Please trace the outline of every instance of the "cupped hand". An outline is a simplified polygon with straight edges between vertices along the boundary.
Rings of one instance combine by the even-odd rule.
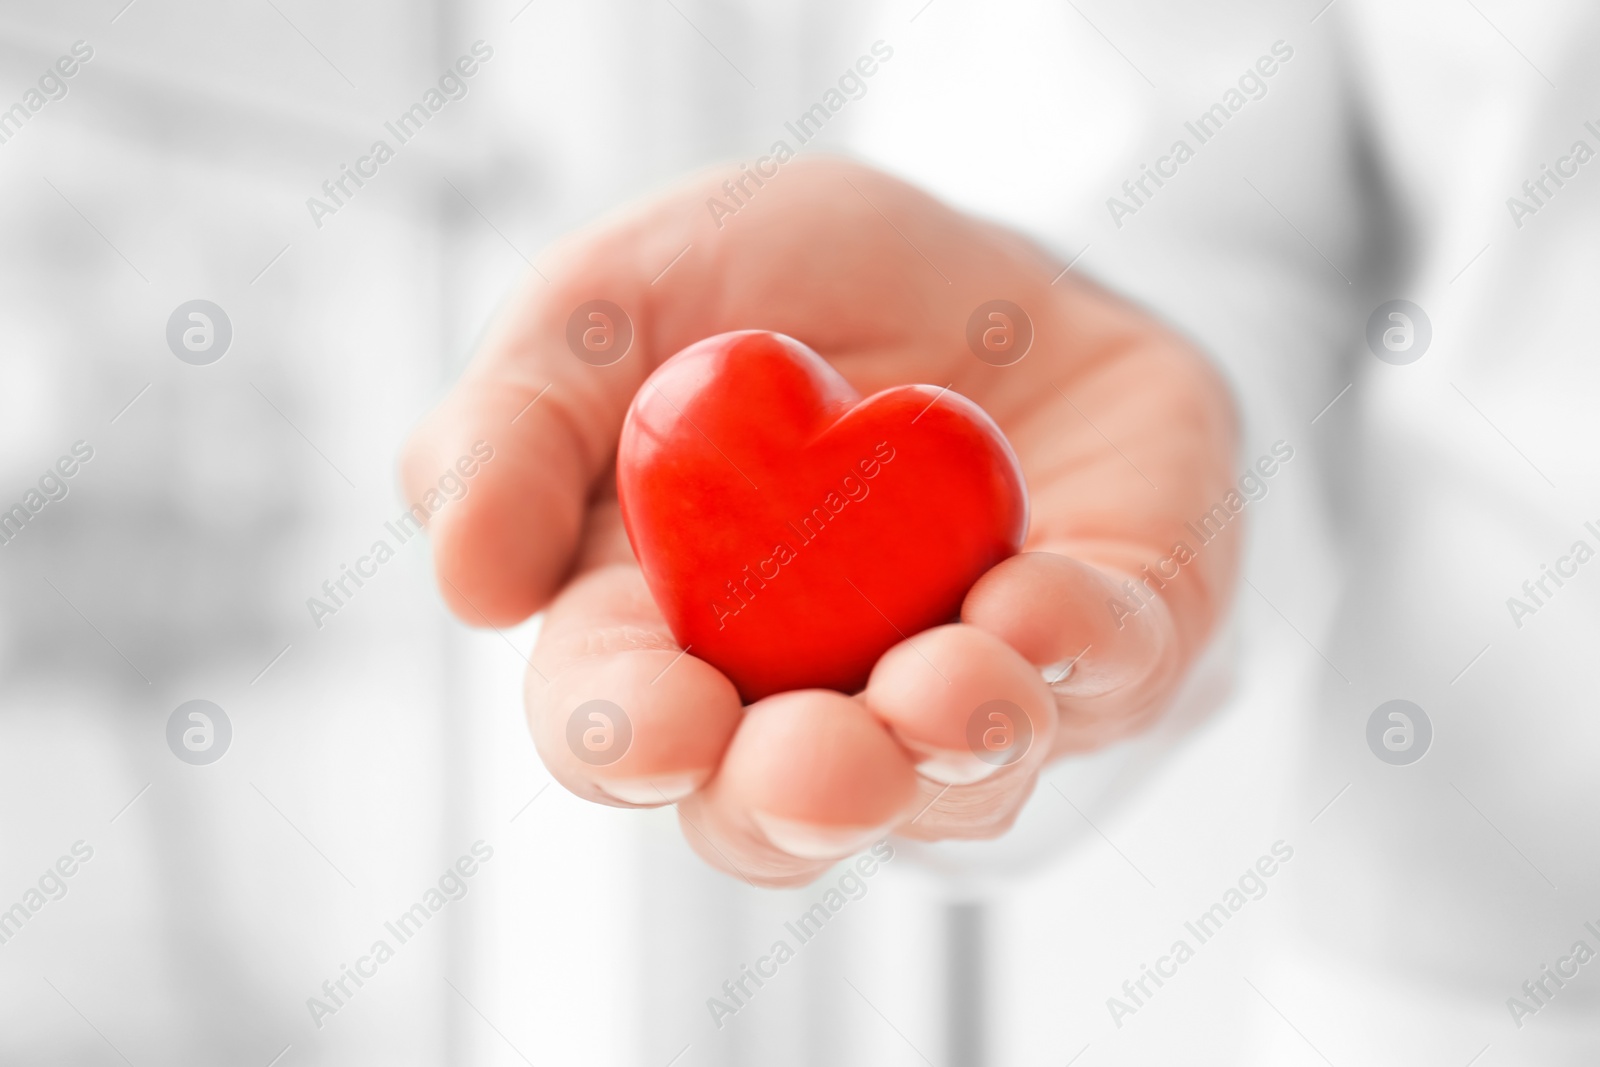
[[[1203,544],[1185,524],[1205,516],[1232,489],[1233,414],[1225,388],[1201,355],[1145,314],[1085,282],[1017,235],[967,216],[884,174],[843,160],[789,161],[759,187],[746,180],[736,214],[711,209],[730,173],[711,172],[558,243],[510,303],[462,380],[411,437],[402,466],[409,499],[418,500],[480,440],[494,449],[461,498],[437,510],[429,523],[442,595],[460,618],[498,627],[547,611],[525,683],[527,711],[539,752],[554,776],[580,797],[624,807],[677,803],[686,838],[710,863],[754,884],[801,884],[888,831],[920,839],[994,837],[1008,827],[1050,758],[1104,745],[1140,729],[1164,708],[1212,629],[1234,583],[1239,522]],[[947,386],[983,406],[1009,437],[1027,481],[1032,517],[1024,551],[987,572],[966,596],[959,621],[911,637],[882,656],[861,694],[794,690],[743,706],[733,685],[712,666],[679,648],[649,593],[620,522],[613,466],[627,404],[653,368],[685,346],[713,334],[753,327],[792,335],[824,356],[864,395],[905,382]],[[568,342],[569,317],[593,300],[612,301],[631,319],[632,347],[613,365],[580,359]],[[1033,344],[1018,362],[978,358],[968,341],[968,318],[994,299],[1013,302],[1032,322]],[[1021,709],[1033,738],[1022,756],[998,766],[980,759],[966,738],[975,708],[999,699]],[[595,699],[623,708],[632,736],[622,757],[600,765],[567,740],[573,711]]]

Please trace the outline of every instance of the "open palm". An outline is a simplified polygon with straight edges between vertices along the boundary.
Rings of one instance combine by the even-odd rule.
[[[926,839],[993,836],[1008,827],[1048,759],[1122,738],[1161,711],[1210,632],[1234,581],[1238,523],[1202,547],[1185,528],[1231,489],[1233,419],[1226,391],[1200,355],[1145,315],[1078,279],[1017,235],[963,215],[881,173],[841,160],[795,160],[748,195],[736,215],[716,219],[706,205],[727,175],[707,175],[559,243],[513,303],[461,382],[411,439],[403,469],[413,500],[480,440],[495,449],[463,497],[430,523],[443,596],[464,621],[501,626],[547,611],[526,684],[527,713],[541,755],[555,777],[581,797],[630,807],[677,803],[687,839],[710,863],[757,884],[798,884],[888,831]],[[819,351],[863,394],[906,382],[948,387],[981,405],[1005,431],[1020,460],[1032,506],[1025,552],[991,569],[967,595],[959,622],[916,635],[885,653],[859,695],[805,689],[742,705],[733,685],[712,666],[681,651],[648,592],[620,522],[613,470],[623,412],[648,373],[681,348],[711,334],[753,327],[787,333]],[[604,367],[579,359],[568,345],[568,318],[590,300],[608,300],[627,312],[635,336],[625,357]],[[989,700],[1009,700],[1026,714],[1034,738],[1024,757],[999,768],[976,758],[967,743],[968,718]],[[603,767],[584,760],[568,741],[568,720],[580,705],[599,698],[625,709],[632,735],[624,755]],[[968,318],[994,299],[1019,307],[1034,335],[1023,359],[978,358],[968,340]]]

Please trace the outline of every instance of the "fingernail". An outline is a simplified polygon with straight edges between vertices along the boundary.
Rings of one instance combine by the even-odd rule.
[[[676,802],[694,792],[698,785],[697,776],[686,774],[646,778],[596,781],[597,788],[611,797],[624,803],[640,805],[658,805]]]
[[[919,774],[941,785],[963,785],[975,783],[991,775],[1003,765],[978,758],[975,753],[941,749],[907,739],[899,730],[893,730],[898,742],[917,757],[916,769]]]
[[[918,753],[924,757],[915,766],[919,774],[942,785],[968,785],[983,780],[1001,769],[1001,765],[986,762],[969,753],[945,752],[924,749]]]
[[[862,849],[887,833],[887,827],[825,826],[771,815],[753,810],[750,815],[766,838],[781,851],[800,858],[822,860],[844,858]]]
[[[1040,673],[1047,685],[1054,685],[1065,681],[1072,676],[1076,664],[1081,655],[1069,660],[1064,660],[1041,668]]]

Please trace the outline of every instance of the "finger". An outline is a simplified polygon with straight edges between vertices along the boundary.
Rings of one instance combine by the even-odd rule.
[[[628,283],[578,263],[554,284],[533,276],[496,325],[480,355],[443,403],[413,432],[402,459],[402,480],[414,516],[428,524],[443,597],[460,618],[473,623],[512,625],[545,605],[567,574],[583,526],[586,505],[599,478],[608,471],[623,413],[644,374],[638,354],[603,367],[580,360],[567,345],[566,320],[584,302],[604,298],[621,308],[637,307]],[[465,456],[489,456],[465,482],[465,494],[455,501],[438,492],[438,483]]]
[[[686,838],[709,863],[759,884],[793,884],[810,880],[837,860],[869,845],[907,815],[916,798],[916,782],[911,759],[860,701],[831,691],[811,690],[781,694],[750,705],[711,785],[679,805]]]
[[[1051,751],[1057,722],[1053,700],[1037,669],[1000,638],[970,625],[949,625],[927,631],[890,649],[876,665],[861,699],[919,761],[921,805],[898,832],[926,839],[993,837],[1007,829],[1032,788],[1035,775]]]
[[[1177,652],[1178,638],[1169,608],[1156,591],[1114,573],[1056,552],[1040,551],[1014,556],[987,572],[969,592],[962,608],[963,620],[1002,639],[1042,672],[1054,695],[1061,717],[1055,751],[1075,751],[1131,733],[1145,723],[1159,708],[1186,661]]]
[[[1128,587],[1107,571],[1058,553],[1035,551],[1012,556],[984,574],[968,593],[962,608],[963,620],[1000,638],[1055,681],[1075,696],[1090,696],[1112,692],[1145,675],[1162,651],[1157,616],[1133,611],[1128,605]],[[1119,605],[1123,611],[1113,611],[1107,604]]]
[[[637,566],[623,564],[599,568],[575,580],[549,608],[527,677],[526,704],[535,745],[553,776],[575,794],[597,802],[625,806],[657,806],[682,799],[711,778],[743,715],[735,687],[716,669],[678,648],[652,601]]]

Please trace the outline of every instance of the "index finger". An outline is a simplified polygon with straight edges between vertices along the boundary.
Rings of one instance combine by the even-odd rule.
[[[583,269],[580,263],[552,283],[533,273],[507,307],[464,377],[409,438],[402,462],[402,479],[415,516],[429,525],[442,595],[459,618],[499,626],[518,622],[547,604],[567,574],[583,528],[587,505],[597,479],[609,468],[623,414],[648,369],[635,351],[632,317],[625,309],[638,303],[626,276]],[[485,457],[457,500],[438,489],[461,456]],[[580,325],[580,358],[566,344],[567,323],[575,314]],[[585,330],[593,347],[582,347]]]

